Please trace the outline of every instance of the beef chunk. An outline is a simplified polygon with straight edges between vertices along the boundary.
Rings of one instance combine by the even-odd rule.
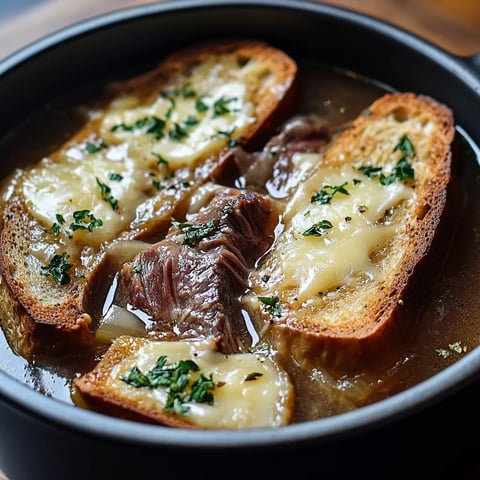
[[[227,153],[222,159],[220,166],[212,175],[217,182],[225,184],[230,184],[233,178],[236,182],[243,182],[243,187],[260,192],[268,192],[270,196],[279,199],[286,198],[298,183],[297,174],[293,162],[294,153],[320,153],[331,140],[332,134],[323,118],[314,115],[294,117],[284,124],[279,133],[268,142],[262,151],[254,152],[248,152],[240,146],[229,149]],[[232,177],[227,176],[227,172]]]
[[[271,200],[257,193],[232,189],[224,189],[219,192],[206,207],[185,223],[174,222],[165,239],[139,254],[120,271],[117,295],[121,300],[146,313],[151,319],[150,335],[156,338],[172,340],[187,339],[209,339],[215,341],[219,350],[225,353],[245,351],[251,344],[251,339],[240,308],[239,297],[245,291],[249,270],[255,262],[272,244],[277,217]]]

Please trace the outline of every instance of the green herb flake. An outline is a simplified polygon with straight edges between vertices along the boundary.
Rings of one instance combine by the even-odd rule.
[[[266,305],[266,311],[271,314],[275,316],[280,317],[281,315],[281,309],[280,300],[278,296],[273,296],[269,297],[265,296],[259,296],[258,299],[261,302]]]
[[[413,157],[415,154],[415,150],[413,144],[407,135],[405,133],[400,139],[398,143],[394,148],[393,151],[401,151],[401,153],[407,157]]]
[[[179,93],[180,93],[181,96],[186,99],[188,98],[192,98],[196,97],[197,94],[195,90],[192,88],[190,83],[185,83],[181,88]]]
[[[202,99],[200,98],[198,98],[195,103],[195,108],[198,113],[203,113],[207,111],[208,109],[208,105],[204,103]]]
[[[170,139],[175,141],[179,141],[187,137],[188,137],[189,133],[188,132],[188,128],[177,123],[174,123],[173,127],[172,128],[168,133]]]
[[[217,387],[211,374],[207,377],[202,373],[198,376],[196,380],[192,380],[192,373],[199,372],[199,368],[197,364],[191,360],[182,360],[172,363],[167,363],[167,356],[160,356],[153,367],[148,371],[144,375],[137,366],[133,366],[128,373],[120,378],[124,382],[136,388],[167,388],[167,398],[164,410],[170,412],[182,415],[186,415],[190,409],[185,404],[191,402],[199,403],[214,404],[214,399],[213,390]]]
[[[394,168],[393,172],[398,179],[404,182],[414,179],[414,170],[411,164],[404,158],[399,160]]]
[[[110,180],[115,181],[122,181],[124,177],[120,174],[115,172],[110,172],[108,176]]]
[[[311,203],[325,204],[329,204],[335,194],[340,193],[345,195],[349,195],[349,193],[344,186],[348,185],[348,182],[344,182],[343,184],[336,186],[324,185],[321,190],[315,193],[311,198]]]
[[[322,221],[316,223],[307,229],[301,234],[304,236],[321,236],[329,232],[325,231],[334,227],[333,226],[331,222],[327,220],[320,220]]]
[[[72,231],[81,230],[86,230],[90,231],[103,225],[103,221],[95,217],[95,216],[91,211],[87,210],[82,210],[73,212],[73,217],[74,221],[68,226]]]
[[[103,149],[107,148],[107,145],[103,139],[101,139],[96,143],[90,142],[86,142],[85,145],[85,151],[89,154],[93,154],[98,152],[102,150]]]
[[[172,99],[175,97],[191,98],[196,97],[197,93],[191,86],[191,82],[186,82],[179,88],[175,88],[163,91],[159,94],[164,98]]]
[[[153,152],[151,152],[151,155],[157,158],[157,165],[163,165],[167,167],[169,166],[169,164],[167,160],[161,155],[157,153]]]
[[[127,375],[121,377],[121,380],[130,385],[136,388],[145,387],[151,387],[151,382],[148,376],[142,373],[137,366],[133,366],[130,370]]]
[[[153,134],[156,139],[161,139],[164,135],[164,131],[166,124],[165,120],[161,119],[156,116],[146,116],[136,121],[131,125],[127,125],[124,123],[122,123],[115,125],[111,128],[111,132],[115,132],[118,130],[128,131],[143,130],[148,134]]]
[[[100,191],[102,199],[111,205],[112,209],[115,211],[119,210],[118,209],[118,200],[114,198],[111,194],[111,188],[107,185],[104,183],[100,181],[98,177],[96,177],[96,181],[98,186],[100,187]]]
[[[184,122],[184,126],[187,127],[192,127],[199,124],[199,121],[197,117],[193,115],[188,115]]]
[[[414,179],[414,170],[411,164],[403,156],[397,163],[395,167],[393,168],[392,173],[386,176],[382,173],[380,176],[380,183],[385,186],[389,185],[397,180],[397,179],[403,182],[406,182]]]
[[[67,262],[69,256],[66,251],[61,254],[55,254],[52,258],[49,264],[41,267],[41,274],[45,276],[51,276],[57,285],[65,285],[69,283],[71,279],[68,273],[73,265]]]
[[[213,380],[213,375],[211,374],[206,378],[201,372],[200,375],[197,379],[192,385],[191,392],[186,401],[193,401],[197,403],[206,403],[213,406],[214,401],[214,397],[212,392],[216,386]]]
[[[157,190],[162,190],[166,188],[165,184],[157,179],[152,179],[152,186]]]
[[[226,137],[227,139],[227,146],[231,148],[236,146],[238,145],[238,141],[236,139],[232,138],[232,136],[236,129],[234,126],[231,130],[227,131],[219,130],[216,135],[213,135],[213,137]]]
[[[210,237],[216,232],[217,228],[214,221],[210,219],[210,221],[200,224],[192,224],[190,223],[173,221],[172,224],[178,228],[181,229],[184,234],[184,237],[182,243],[191,247],[197,246],[202,239]]]
[[[58,236],[60,233],[60,225],[57,223],[53,223],[50,229],[43,229],[44,232],[51,235]]]
[[[236,101],[238,97],[226,98],[223,95],[222,97],[215,101],[213,105],[214,112],[213,116],[216,117],[224,115],[233,112],[237,112],[240,110],[236,109],[231,109],[229,105],[232,102]]]
[[[56,222],[52,224],[51,228],[49,229],[44,229],[44,233],[55,235],[55,236],[59,235],[60,231],[60,226],[64,224],[65,223],[65,219],[62,215],[57,213],[56,216]]]
[[[194,116],[189,114],[182,124],[174,123],[172,128],[168,133],[169,139],[176,141],[180,141],[189,136],[189,132],[191,128],[197,125],[200,121]]]
[[[365,165],[367,166],[360,166],[358,170],[362,172],[365,175],[370,178],[374,178],[376,176],[380,175],[380,173],[382,169],[381,167],[376,167],[369,165]]]

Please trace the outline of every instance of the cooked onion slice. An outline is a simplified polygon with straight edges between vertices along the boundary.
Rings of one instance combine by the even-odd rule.
[[[97,341],[104,343],[109,343],[116,338],[122,335],[139,336],[145,336],[146,332],[144,323],[135,315],[126,309],[113,304],[112,304],[105,315],[101,318],[100,323],[95,335]]]
[[[126,262],[129,261],[136,255],[147,248],[151,247],[151,244],[146,242],[135,240],[116,240],[109,245],[106,249],[106,254],[114,258],[118,265],[122,265]]]

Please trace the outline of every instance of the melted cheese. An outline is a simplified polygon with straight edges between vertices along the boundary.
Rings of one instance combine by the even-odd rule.
[[[49,238],[50,242],[66,245],[70,253],[78,257],[84,245],[97,249],[104,243],[113,239],[133,221],[154,215],[153,206],[157,204],[154,185],[155,180],[160,182],[181,167],[193,168],[199,161],[220,150],[232,139],[237,138],[255,121],[254,95],[258,95],[264,85],[259,80],[261,64],[252,60],[245,65],[238,65],[235,55],[227,54],[216,60],[204,61],[192,69],[189,77],[178,79],[176,84],[168,85],[152,99],[146,101],[139,95],[121,95],[113,101],[105,111],[96,113],[95,124],[100,125],[98,132],[90,132],[89,138],[70,145],[58,152],[55,162],[47,160],[24,174],[20,188],[30,214],[49,230],[60,215],[66,220],[59,236]],[[103,224],[90,230],[68,230],[74,211],[87,210]],[[156,119],[162,125],[159,131],[148,131],[150,124],[141,126],[144,119]],[[87,147],[100,144],[104,147],[93,153]],[[110,180],[111,173],[121,174],[121,180]],[[106,196],[118,203],[118,209],[113,209]],[[108,193],[102,192],[99,182],[110,189]],[[204,104],[205,112],[197,107],[199,99]],[[216,112],[216,106],[224,108]],[[172,195],[165,190],[165,196]]]
[[[381,273],[371,259],[372,253],[380,250],[403,226],[385,220],[386,212],[413,197],[413,189],[397,181],[384,187],[377,178],[371,179],[349,166],[339,168],[326,167],[318,169],[297,191],[285,208],[284,222],[285,226],[272,253],[275,257],[275,263],[283,273],[283,287],[297,289],[299,302],[305,301],[318,294],[348,283],[349,279],[359,273],[378,280]],[[328,204],[311,203],[311,196],[326,186],[339,186],[344,184],[349,195],[337,192]],[[314,225],[325,220],[329,221],[332,227],[323,229],[318,236],[304,236],[304,232]]]
[[[190,77],[181,85],[194,90],[195,95],[183,95],[180,90],[173,98],[160,94],[150,105],[143,105],[131,97],[118,99],[102,120],[101,135],[109,143],[134,140],[137,146],[138,154],[147,157],[152,151],[164,158],[172,169],[191,165],[221,148],[230,137],[236,138],[242,134],[245,128],[255,122],[255,111],[247,82],[252,73],[256,73],[254,61],[250,62],[248,68],[239,66],[233,55],[222,57],[221,62],[204,62],[193,69]],[[159,136],[147,132],[147,127],[129,129],[119,128],[119,124],[130,127],[146,118],[153,117],[164,120],[165,124]],[[179,127],[186,132],[184,138],[177,139],[174,131]],[[206,111],[199,111],[196,104],[199,99],[205,105]],[[223,113],[215,114],[215,105],[224,107]],[[198,124],[189,124],[189,119],[195,119]]]
[[[147,198],[145,192],[148,187],[146,174],[136,168],[136,163],[127,154],[120,160],[109,160],[107,151],[92,155],[87,159],[82,156],[78,159],[74,157],[63,163],[45,165],[33,169],[22,180],[23,195],[27,202],[27,207],[46,228],[50,228],[57,220],[57,214],[63,216],[67,228],[73,221],[73,212],[87,209],[98,219],[102,220],[102,225],[91,230],[75,230],[74,235],[77,240],[81,238],[84,243],[96,246],[105,241],[113,238],[130,223],[135,214],[136,206]],[[103,195],[99,182],[110,188],[108,195]],[[108,196],[117,201],[118,208],[114,209],[111,202],[105,200]],[[121,175],[121,180],[111,180],[109,175],[113,173]],[[75,154],[81,152],[80,148],[72,149]]]
[[[292,387],[286,375],[269,358],[252,354],[240,354],[226,355],[210,350],[208,344],[180,342],[145,342],[139,349],[124,358],[112,368],[106,381],[106,387],[119,399],[128,399],[129,403],[140,405],[143,410],[155,411],[165,407],[168,392],[166,388],[137,388],[122,381],[121,377],[127,374],[134,365],[145,373],[153,367],[160,356],[166,355],[169,363],[189,359],[194,361],[200,369],[192,379],[197,378],[201,373],[207,377],[211,374],[213,380],[218,386],[213,390],[214,400],[213,405],[191,402],[185,404],[189,409],[187,420],[202,428],[212,428],[231,429],[261,427],[276,427],[288,423],[291,413]],[[253,373],[259,373],[255,380],[246,381],[247,376]]]

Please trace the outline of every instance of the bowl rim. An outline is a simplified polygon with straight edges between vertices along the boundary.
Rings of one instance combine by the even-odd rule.
[[[83,409],[46,396],[36,391],[0,370],[0,400],[28,415],[34,415],[36,420],[47,423],[51,427],[65,429],[100,438],[121,441],[126,444],[133,443],[137,445],[203,449],[214,447],[218,449],[272,447],[281,445],[298,447],[306,442],[321,444],[369,432],[381,426],[385,427],[402,419],[424,410],[471,383],[480,370],[480,347],[477,347],[450,366],[435,375],[408,389],[384,400],[337,415],[303,423],[287,425],[277,428],[259,428],[232,430],[196,430],[174,429],[162,426],[145,424],[116,418]]]
[[[186,430],[146,424],[115,418],[83,409],[46,396],[17,380],[0,368],[0,400],[15,408],[52,426],[102,438],[107,438],[137,445],[203,449],[213,447],[220,449],[270,447],[282,445],[298,446],[306,442],[328,442],[368,431],[395,422],[430,406],[472,382],[480,371],[480,347],[477,347],[450,366],[416,385],[387,399],[342,414],[298,424],[288,425],[277,429],[265,428],[234,430]],[[462,59],[405,30],[364,14],[336,6],[323,4],[312,0],[201,0],[167,0],[123,9],[93,17],[61,29],[33,42],[0,61],[0,77],[33,57],[66,40],[127,21],[135,19],[189,10],[248,7],[289,9],[314,13],[330,16],[371,29],[383,35],[388,35],[410,48],[418,49],[437,63],[457,74],[467,86],[480,90],[478,77],[468,69]]]

